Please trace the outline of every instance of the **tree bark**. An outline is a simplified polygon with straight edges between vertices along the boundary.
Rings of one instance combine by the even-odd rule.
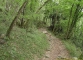
[[[9,28],[6,33],[6,36],[9,37],[10,37],[10,34],[13,28],[16,21],[19,16],[19,15],[24,7],[26,6],[28,2],[26,0],[20,8],[18,12],[17,13],[17,14],[13,20]]]
[[[41,9],[41,8],[47,4],[50,0],[48,0],[35,12],[38,13]]]
[[[69,28],[66,35],[66,39],[70,38],[71,36],[72,31],[75,26],[76,26],[76,22],[78,21],[79,15],[81,11],[79,10],[81,9],[80,4],[77,4],[76,7],[73,18],[72,17],[72,21],[69,27],[67,28]]]
[[[22,17],[21,21],[21,25],[19,26],[23,27],[24,23],[24,18]],[[24,17],[24,12],[25,6],[22,10],[22,14]]]
[[[70,25],[71,22],[70,22],[73,10],[72,12],[72,10],[74,6],[74,3],[71,8],[70,13],[68,24],[67,31],[65,35],[67,39],[68,37],[68,33]]]

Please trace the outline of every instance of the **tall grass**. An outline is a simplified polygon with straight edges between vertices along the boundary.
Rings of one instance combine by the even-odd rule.
[[[45,51],[48,47],[49,45],[45,35],[41,33],[36,30],[34,30],[30,32],[28,32],[24,29],[18,28],[19,27],[14,27],[14,28],[11,34],[11,38],[9,39],[6,38],[4,39],[8,40],[4,45],[0,45],[0,60],[36,60],[36,56],[37,58],[41,58],[43,55]]]
[[[82,53],[81,49],[78,47],[72,42],[70,41],[72,40],[64,41],[66,40],[63,41],[66,47],[70,53],[71,56],[74,57],[79,57]]]

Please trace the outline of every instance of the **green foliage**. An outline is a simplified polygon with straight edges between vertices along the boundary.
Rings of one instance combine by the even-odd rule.
[[[63,41],[65,45],[69,52],[70,52],[71,56],[75,57],[79,57],[82,53],[81,49],[79,48],[81,47],[76,47],[76,45],[75,44],[71,42],[71,40],[67,41]]]
[[[17,27],[14,27],[14,29],[11,35],[11,38],[7,41],[8,42],[3,45],[0,45],[0,60],[28,60],[26,59],[31,60],[35,60],[36,56],[39,58],[43,55],[45,51],[48,47],[49,45],[46,39],[46,36],[45,35],[41,33],[36,30],[35,30],[31,32],[27,32],[25,31],[27,30],[23,29]]]
[[[82,21],[83,23],[82,19],[83,19],[82,17],[79,22],[76,24],[78,24],[75,29],[74,28],[73,34],[71,38],[73,42],[74,42],[76,46],[80,47],[83,52],[83,47],[82,49],[83,43],[83,38],[82,40],[83,36],[83,31],[82,33],[83,28]],[[79,25],[79,23],[80,23],[80,24]]]
[[[60,38],[64,38],[68,27],[68,23],[72,25],[73,26],[70,26],[75,28],[71,29],[73,31],[69,34],[71,34],[71,37],[69,41],[64,41],[64,42],[66,46],[70,52],[71,55],[73,56],[77,56],[77,57],[81,55],[81,50],[83,53],[83,41],[82,36],[83,38],[83,31],[82,33],[83,27],[83,21],[82,21],[83,19],[80,20],[80,19],[83,15],[83,12],[80,11],[83,10],[78,8],[78,11],[76,12],[77,5],[80,4],[80,8],[82,8],[83,6],[83,1],[81,0],[60,0],[62,1],[56,0],[50,0],[47,4],[43,6],[41,10],[37,13],[35,13],[38,9],[38,8],[42,6],[46,0],[28,0],[28,2],[27,6],[23,8],[24,12],[24,13],[23,15],[23,11],[18,15],[20,15],[17,20],[20,26],[22,18],[24,22],[22,27],[20,28],[14,27],[13,31],[12,32],[10,41],[9,38],[7,42],[7,43],[3,45],[0,46],[0,59],[3,60],[25,60],[29,59],[33,60],[35,58],[32,56],[38,56],[38,57],[42,56],[44,52],[48,46],[48,41],[47,43],[46,39],[43,34],[40,33],[36,30],[34,29],[41,27],[46,27],[46,23],[47,24],[51,25],[52,21],[52,16],[54,15],[56,17],[55,15],[59,15],[60,19],[58,24],[56,22],[54,25],[55,30],[54,31],[55,35],[57,32],[57,34]],[[0,0],[0,34],[5,34],[12,21],[16,15],[19,9],[22,5],[25,0],[14,0],[12,3],[12,0]],[[62,32],[58,33],[57,31],[56,30],[55,32],[56,28],[60,28],[61,26]],[[72,10],[72,12],[70,12],[71,8],[74,3],[74,6]],[[70,23],[68,22],[69,18],[71,19]],[[48,21],[44,22],[46,20],[43,18],[46,18],[47,20]],[[56,20],[57,20],[57,18],[53,19]],[[72,22],[74,23],[76,24],[72,24]],[[7,39],[6,36],[5,39]],[[71,18],[70,16],[71,14]],[[43,19],[44,19],[44,20],[43,22]]]
[[[71,36],[70,41],[69,43],[69,41],[65,41],[66,45],[68,48],[68,49],[70,52],[72,56],[80,56],[80,50],[82,53],[83,49],[83,42],[82,35],[83,37],[82,29],[83,31],[82,24],[83,22],[82,21],[83,19],[80,20],[80,19],[83,15],[82,13],[83,13],[81,9],[83,6],[83,1],[81,0],[62,0],[61,2],[60,0],[58,4],[54,3],[56,2],[51,1],[51,4],[50,2],[45,6],[45,10],[47,11],[45,15],[46,15],[46,16],[54,13],[57,12],[61,14],[60,23],[60,24],[55,24],[55,28],[56,27],[59,25],[59,28],[61,25],[63,32],[61,33],[56,34],[61,38],[62,38],[62,39],[66,37],[67,33],[66,35],[66,30],[68,33],[67,28],[71,27],[73,28],[70,28],[71,31],[72,29],[72,32],[69,32]],[[73,12],[70,11],[73,4],[74,4],[72,11]],[[79,7],[77,9],[77,6],[79,3]],[[68,27],[68,23],[69,23],[69,27]],[[69,21],[68,20],[70,20],[70,24]],[[70,16],[71,14],[71,18]],[[55,33],[57,33],[56,31]],[[49,21],[49,18],[48,19]],[[71,43],[73,44],[70,44]]]

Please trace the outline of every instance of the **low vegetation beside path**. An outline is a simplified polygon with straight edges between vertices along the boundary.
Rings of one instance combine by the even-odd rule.
[[[13,31],[11,35],[11,38],[10,39],[6,38],[4,39],[8,41],[7,42],[3,44],[0,44],[0,60],[35,60],[37,58],[41,58],[45,51],[48,47],[49,45],[47,39],[46,41],[46,36],[43,34],[37,31],[38,30],[33,31],[29,32],[31,31],[27,32],[26,31],[25,29],[21,29],[17,27],[14,27]]]

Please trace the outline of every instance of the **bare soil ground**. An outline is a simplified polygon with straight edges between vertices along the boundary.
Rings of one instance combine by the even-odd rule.
[[[62,59],[63,58],[70,58],[70,54],[69,53],[60,39],[55,37],[56,36],[53,36],[50,32],[49,33],[46,29],[43,28],[39,29],[39,31],[45,34],[46,34],[48,40],[50,45],[49,49],[47,50],[43,58],[38,60],[56,60],[60,58]]]

